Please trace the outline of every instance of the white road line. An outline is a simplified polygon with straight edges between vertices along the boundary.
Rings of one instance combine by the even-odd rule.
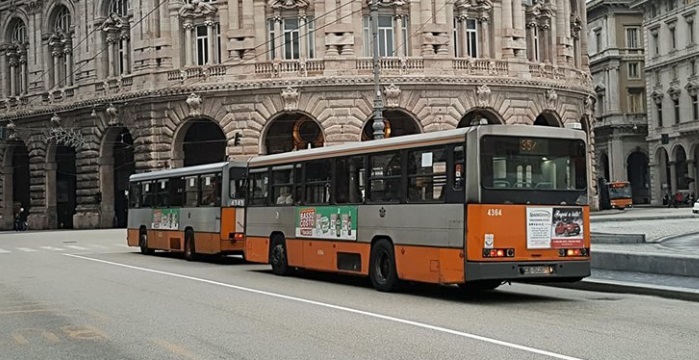
[[[28,252],[36,252],[37,250],[29,248],[21,247],[19,247],[16,249],[21,251]]]
[[[582,359],[513,343],[455,330],[437,326],[380,314],[352,308],[311,300],[276,293],[244,287],[180,274],[124,264],[82,256],[70,254],[62,254],[64,255],[85,260],[142,271],[200,282],[204,283],[238,290],[287,300],[318,306],[380,319],[449,334],[515,349],[559,359],[570,360],[582,360]]]
[[[47,250],[56,251],[65,251],[65,249],[51,246],[41,246],[40,248]]]
[[[5,249],[0,249],[0,253],[11,253],[11,251],[3,250]]]
[[[69,248],[77,250],[89,250],[89,249],[84,247],[73,245],[66,245],[67,248]]]
[[[108,247],[102,245],[94,244],[90,244],[91,247],[101,249],[107,249]]]

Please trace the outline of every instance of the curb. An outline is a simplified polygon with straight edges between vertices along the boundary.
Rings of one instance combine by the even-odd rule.
[[[592,269],[620,271],[628,271],[655,274],[694,277],[699,277],[699,257],[695,256],[687,256],[671,254],[666,255],[662,254],[644,253],[636,254],[626,252],[618,251],[592,250]]]
[[[699,302],[699,290],[694,289],[656,285],[610,280],[588,278],[576,283],[558,283],[544,284],[542,285],[553,287],[587,291],[623,294],[632,294],[656,296],[671,299]]]
[[[637,244],[646,243],[646,234],[623,234],[611,233],[595,232],[591,232],[591,244]]]
[[[615,215],[604,215],[590,216],[590,223],[616,222],[633,221],[656,220],[686,219],[693,219],[699,217],[698,215],[690,214],[685,215],[674,215],[656,216],[634,217],[615,218]]]
[[[691,236],[698,236],[699,232],[689,232],[689,233],[667,236],[659,239],[653,242],[657,243],[662,246],[669,249],[673,249],[672,248],[663,246],[662,243],[666,241],[670,241],[676,239]]]

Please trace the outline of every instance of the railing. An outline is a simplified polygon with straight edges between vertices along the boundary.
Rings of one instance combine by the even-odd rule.
[[[508,61],[499,60],[483,59],[463,58],[461,59],[454,59],[452,62],[453,69],[459,71],[464,71],[468,74],[479,75],[508,75],[509,69]]]
[[[424,62],[423,58],[399,57],[384,57],[379,59],[379,68],[383,70],[397,70],[405,72],[424,69]],[[361,71],[368,71],[373,70],[373,58],[359,58],[356,61],[355,69]]]

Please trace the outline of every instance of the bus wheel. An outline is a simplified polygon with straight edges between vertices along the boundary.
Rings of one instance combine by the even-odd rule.
[[[270,261],[272,268],[274,274],[283,276],[289,274],[290,272],[288,264],[287,253],[284,239],[279,236],[273,236],[272,241],[270,256]]]
[[[395,261],[395,253],[392,244],[386,240],[379,240],[371,249],[369,274],[373,287],[379,291],[388,292],[396,290],[399,284],[400,280],[398,279]]]
[[[193,233],[192,232],[188,230],[185,234],[185,249],[184,256],[187,261],[192,261],[196,259],[195,245]]]
[[[139,237],[139,240],[140,252],[145,255],[152,255],[154,252],[154,250],[148,248],[148,237],[146,232],[142,232]]]

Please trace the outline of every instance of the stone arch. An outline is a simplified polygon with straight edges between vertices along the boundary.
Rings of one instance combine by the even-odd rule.
[[[545,110],[538,115],[534,121],[532,125],[539,126],[563,127],[563,123],[561,118],[555,111],[549,110]]]
[[[670,160],[669,155],[667,150],[664,146],[660,145],[655,149],[654,153],[655,161],[658,172],[658,185],[656,189],[660,193],[670,192],[674,189],[671,188],[671,179]]]
[[[58,15],[61,8],[65,7],[70,15],[71,19],[71,27],[74,27],[74,23],[76,11],[75,10],[75,6],[72,1],[66,0],[58,0],[51,3],[45,10],[43,15],[43,19],[48,19],[48,21],[44,21],[42,25],[43,33],[48,34],[54,33],[56,20],[56,16]]]
[[[227,148],[228,140],[223,128],[217,121],[210,117],[206,116],[200,116],[196,117],[190,117],[181,122],[173,134],[171,149],[171,167],[178,167],[198,165],[217,162],[227,161]]]
[[[312,148],[325,146],[326,136],[322,124],[309,113],[297,110],[280,112],[272,116],[266,123],[260,134],[259,143],[260,154],[272,154],[305,149],[311,146]]]
[[[422,124],[410,111],[402,108],[392,108],[386,109],[382,113],[385,127],[384,134],[385,138],[423,133],[424,131]],[[373,112],[368,119],[363,124],[361,136],[361,141],[364,141],[373,139]]]
[[[610,179],[610,175],[609,158],[607,153],[603,151],[600,155],[600,160],[599,165],[601,169],[601,174],[606,181],[612,181],[612,179]]]
[[[672,148],[672,160],[674,161],[676,182],[677,186],[675,190],[689,190],[688,177],[688,158],[687,153],[683,145],[678,144]]]
[[[7,19],[2,29],[2,35],[5,42],[9,44],[13,42],[13,32],[14,28],[17,23],[22,23],[26,30],[26,38],[28,42],[30,39],[30,35],[29,37],[31,31],[28,27],[28,17],[26,13],[18,10],[11,16]]]
[[[128,188],[129,176],[135,172],[134,151],[134,137],[126,126],[109,126],[103,131],[100,146],[100,154],[99,167],[101,202],[100,217],[100,227],[106,228],[111,227],[126,227],[128,204],[125,192]]]
[[[24,208],[28,212],[31,206],[30,187],[29,150],[24,141],[20,140],[15,140],[9,142],[5,147],[4,156],[2,160],[2,172],[3,200],[2,227],[8,229],[12,228],[15,215],[20,208]]]
[[[99,3],[99,15],[107,17],[111,15],[112,9],[114,3],[125,3],[123,4],[116,5],[117,9],[124,5],[126,9],[129,9],[131,6],[130,0],[101,0]],[[117,14],[123,16],[127,14]]]
[[[472,109],[465,113],[458,123],[457,128],[460,128],[469,126],[478,125],[480,119],[486,119],[488,122],[488,124],[503,124],[506,122],[504,120],[496,110],[491,108],[475,108],[477,109]]]
[[[634,204],[645,204],[650,202],[649,189],[650,183],[649,160],[648,154],[640,148],[636,148],[635,150],[629,152],[626,157],[627,171],[627,178],[631,185],[633,201]]]

